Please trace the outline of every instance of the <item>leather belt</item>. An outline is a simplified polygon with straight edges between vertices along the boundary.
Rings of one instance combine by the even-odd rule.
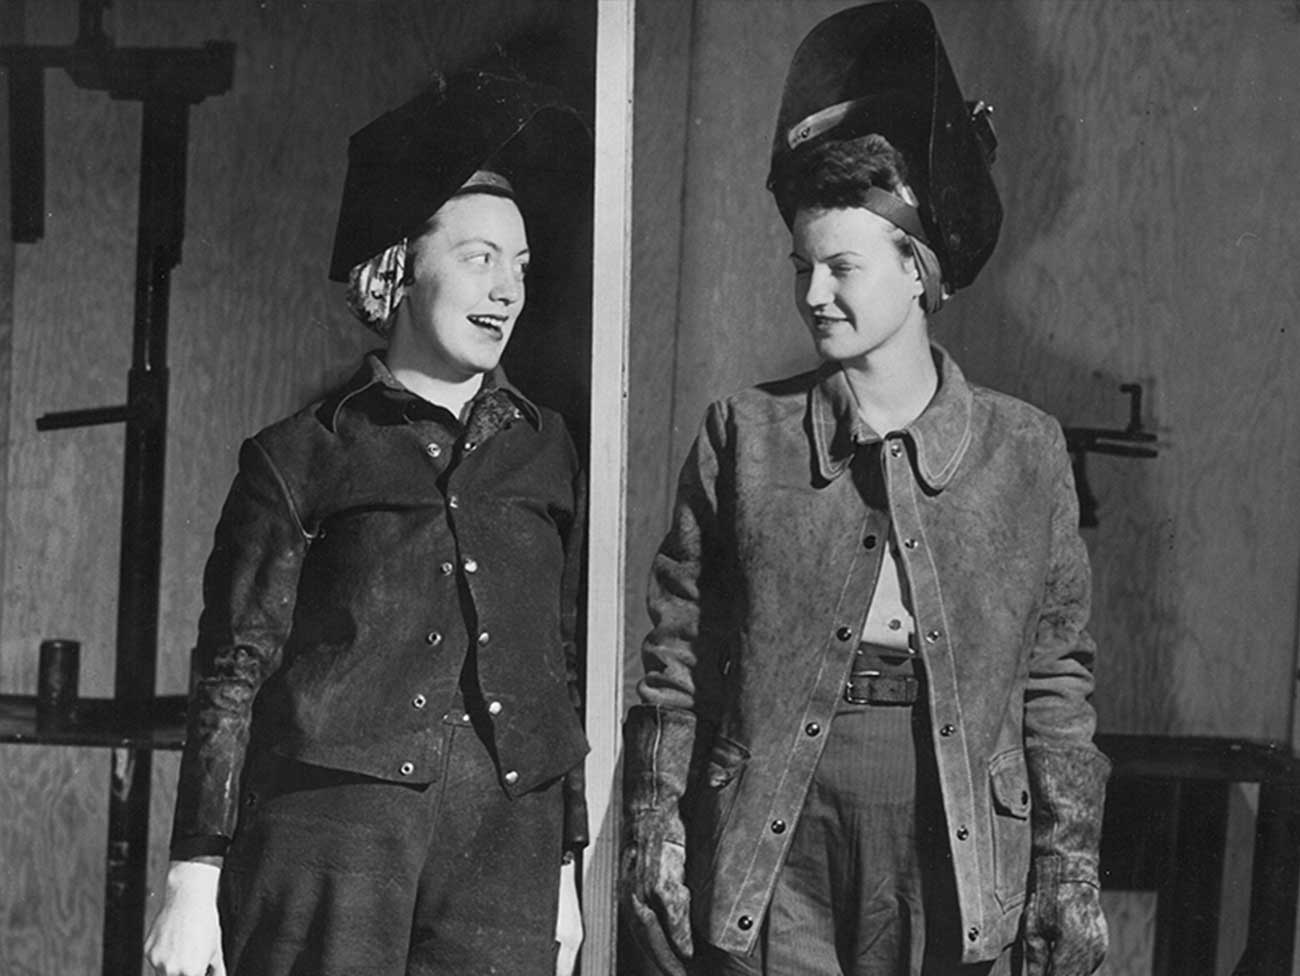
[[[920,682],[915,675],[915,658],[912,652],[863,642],[856,649],[844,690],[844,698],[848,703],[889,706],[907,706],[915,704],[919,697]]]
[[[919,694],[919,682],[915,677],[906,675],[887,675],[876,672],[851,673],[846,683],[844,695],[847,702],[855,704],[882,705],[911,705],[917,702]]]

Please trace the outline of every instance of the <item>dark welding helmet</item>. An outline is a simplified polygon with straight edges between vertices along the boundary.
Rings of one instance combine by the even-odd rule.
[[[908,184],[917,196],[922,239],[937,253],[947,290],[954,291],[971,283],[995,247],[1003,211],[989,169],[997,143],[983,104],[964,101],[929,9],[918,0],[892,0],[845,9],[823,20],[801,41],[789,68],[776,125],[768,187],[776,193],[785,167],[796,167],[800,156],[824,142],[853,139],[872,133],[883,136],[906,157]],[[788,226],[795,216],[786,201],[776,200]]]
[[[590,181],[592,165],[591,136],[584,120],[552,89],[529,81],[514,71],[496,69],[468,71],[441,79],[433,87],[360,129],[350,138],[347,170],[329,272],[331,280],[346,281],[351,269],[420,230],[421,226],[477,172],[488,169],[505,177],[532,233],[559,201],[572,201]]]

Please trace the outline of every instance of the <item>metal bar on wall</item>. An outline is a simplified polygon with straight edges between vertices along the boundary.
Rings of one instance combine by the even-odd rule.
[[[596,151],[594,199],[593,301],[592,359],[588,602],[587,729],[592,748],[587,767],[587,794],[594,839],[584,865],[583,894],[586,937],[580,969],[585,976],[607,976],[615,971],[617,912],[615,893],[619,842],[620,760],[622,697],[626,480],[626,420],[630,294],[630,247],[634,0],[599,0],[597,8]]]

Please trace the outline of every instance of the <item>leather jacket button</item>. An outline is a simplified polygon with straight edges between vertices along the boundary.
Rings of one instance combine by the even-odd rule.
[[[417,694],[412,700],[413,707],[417,709],[423,709],[427,703],[426,697],[422,694]]]
[[[451,575],[454,571],[455,568],[454,564],[449,561],[445,561],[439,565],[439,571],[444,575]]]
[[[738,927],[742,930],[747,931],[751,929],[753,925],[753,920],[751,916],[745,915],[739,918],[737,922]]]
[[[942,635],[941,631],[937,629],[932,629],[925,634],[928,643],[934,643],[938,641]]]
[[[473,452],[477,446],[476,442],[470,441],[466,441],[464,445],[464,449],[466,453]]]
[[[864,538],[863,543],[864,547],[869,550],[874,549],[877,544],[877,536],[873,534],[869,534]]]
[[[425,449],[428,456],[432,458],[438,458],[442,453],[441,447],[436,443],[432,443],[427,444]]]
[[[906,549],[912,550],[916,548],[918,544],[917,540],[914,538],[909,538],[905,540],[903,544]]]
[[[493,701],[488,706],[488,712],[492,715],[497,715],[501,713],[503,709],[503,705],[498,701]]]
[[[478,565],[475,559],[471,558],[466,558],[463,563],[463,567],[466,573],[472,574],[477,572],[478,568]]]
[[[504,779],[507,784],[512,785],[518,781],[519,775],[517,771],[511,770],[504,774]]]
[[[805,727],[805,733],[810,737],[815,737],[819,735],[821,731],[821,728],[819,724],[815,722],[810,722]]]
[[[778,835],[784,833],[787,828],[786,822],[778,818],[771,823],[770,828],[773,833]]]
[[[487,630],[480,632],[477,638],[477,642],[479,646],[486,646],[489,642],[491,638],[489,633]]]
[[[851,639],[853,635],[853,631],[851,627],[844,626],[837,629],[835,633],[836,637],[841,641],[847,641]]]
[[[402,763],[400,767],[400,773],[404,776],[411,776],[415,768],[413,763],[408,761]]]
[[[944,737],[949,737],[955,734],[956,730],[955,726],[951,724],[944,724],[940,729],[940,735]]]
[[[453,494],[448,497],[447,504],[449,508],[454,509],[459,508],[459,498],[457,494]]]
[[[431,646],[437,646],[442,642],[443,638],[440,632],[432,631],[426,635],[426,643]]]
[[[956,830],[956,836],[958,840],[964,841],[969,838],[969,831],[967,827],[963,825]]]
[[[976,927],[973,926],[968,929],[967,936],[968,940],[974,942],[979,938],[980,930]]]
[[[897,440],[891,441],[889,449],[891,456],[898,457],[902,454],[902,444]]]

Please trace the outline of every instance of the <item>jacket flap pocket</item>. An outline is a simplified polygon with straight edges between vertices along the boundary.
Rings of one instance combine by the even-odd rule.
[[[1031,798],[1027,770],[1022,750],[1017,749],[996,755],[990,762],[989,771],[992,795],[997,812],[1003,815],[1025,820],[1030,816]]]
[[[710,788],[720,788],[730,783],[743,768],[750,758],[749,750],[735,741],[720,735],[715,738],[710,752],[705,774],[705,781]]]

